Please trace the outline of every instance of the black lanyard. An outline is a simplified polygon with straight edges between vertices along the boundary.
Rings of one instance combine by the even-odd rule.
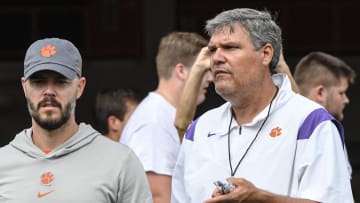
[[[236,173],[240,164],[244,158],[255,141],[262,129],[266,122],[269,117],[272,104],[278,92],[278,87],[276,87],[276,91],[270,103],[268,111],[266,116],[260,127],[255,136],[249,145],[244,154],[236,165],[235,170],[233,170],[231,161],[231,157],[230,140],[230,133],[231,125],[233,118],[233,112],[231,109],[231,117],[228,129],[228,153],[229,163],[231,171],[231,177],[233,177]]]

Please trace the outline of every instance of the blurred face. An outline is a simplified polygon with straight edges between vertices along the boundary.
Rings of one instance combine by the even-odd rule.
[[[262,82],[265,76],[265,71],[260,67],[264,67],[262,59],[263,56],[261,50],[257,51],[250,40],[248,32],[240,25],[236,24],[232,32],[228,26],[216,32],[211,36],[208,47],[211,53],[211,71],[213,75],[216,92],[224,98],[228,100],[235,95],[242,95],[247,91],[251,91],[253,86]]]
[[[350,102],[346,94],[346,92],[348,88],[348,83],[347,79],[343,77],[343,78],[340,79],[340,83],[337,85],[326,88],[327,94],[323,105],[329,112],[331,114],[337,119],[340,121],[344,118],[343,112],[346,105]]]
[[[74,110],[77,98],[81,95],[83,88],[79,82],[85,79],[78,79],[70,80],[59,74],[52,71],[41,71],[34,74],[27,80],[22,79],[22,83],[28,106],[28,110],[34,122],[42,128],[50,131],[57,129],[65,124],[74,113]]]
[[[203,77],[202,82],[200,86],[199,94],[198,96],[197,105],[198,105],[205,101],[206,97],[207,90],[209,86],[209,84],[213,81],[213,77],[210,71],[210,70],[206,72]]]

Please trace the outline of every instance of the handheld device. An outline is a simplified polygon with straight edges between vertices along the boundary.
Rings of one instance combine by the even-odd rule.
[[[229,181],[225,182],[221,181],[217,180],[219,181],[215,181],[214,184],[219,190],[222,194],[226,194],[231,192],[234,188],[233,184]]]

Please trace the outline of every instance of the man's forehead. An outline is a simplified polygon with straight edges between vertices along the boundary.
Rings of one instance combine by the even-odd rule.
[[[239,30],[240,29],[246,32],[248,32],[248,31],[244,25],[239,22],[232,22],[234,23],[225,24],[217,27],[212,35],[219,34],[231,34]]]
[[[236,40],[238,34],[241,33],[245,34],[247,37],[249,34],[249,32],[240,24],[235,24],[230,27],[230,25],[228,26],[224,26],[217,29],[211,36],[209,42],[209,44],[213,43],[215,40],[219,40],[220,39],[223,41],[232,41]]]
[[[231,38],[229,34],[227,33],[221,34],[223,33],[216,34],[214,33],[209,40],[208,46],[216,46],[220,44],[226,43],[232,40],[231,39]]]

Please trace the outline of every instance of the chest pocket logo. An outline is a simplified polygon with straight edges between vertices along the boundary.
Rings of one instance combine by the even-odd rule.
[[[275,127],[277,128],[274,128],[270,131],[269,136],[274,138],[281,135],[283,133],[281,131],[283,130],[279,127]]]
[[[43,173],[41,177],[41,181],[42,185],[45,185],[50,186],[52,184],[54,177],[52,173],[50,172],[45,172],[47,173]]]

